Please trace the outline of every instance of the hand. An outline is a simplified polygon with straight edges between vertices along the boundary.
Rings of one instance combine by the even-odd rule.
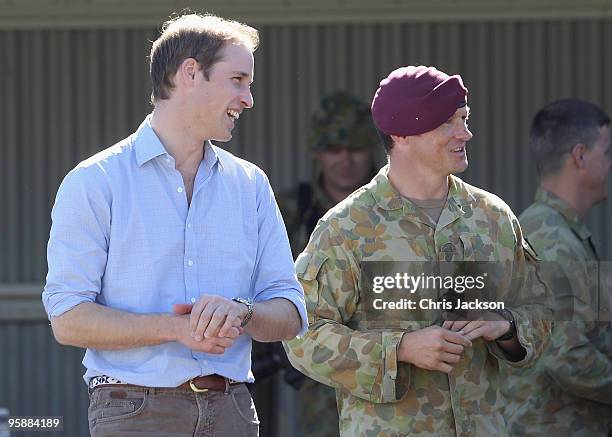
[[[199,341],[194,340],[192,336],[189,324],[189,318],[188,314],[191,309],[191,305],[183,304],[174,305],[173,307],[174,312],[180,316],[175,318],[176,322],[176,340],[192,350],[215,354],[223,354],[227,348],[231,347],[234,341],[234,338],[222,338],[216,337],[208,339],[204,339]]]
[[[426,328],[404,334],[400,343],[398,350],[398,357],[399,361],[406,362],[427,370],[434,370],[448,373],[452,371],[454,365],[460,361],[465,348],[473,346],[471,341],[463,335],[437,326],[431,326]]]
[[[482,337],[488,341],[492,341],[507,333],[511,327],[510,323],[497,313],[487,312],[485,317],[488,319],[495,319],[493,320],[482,320],[482,316],[475,320],[467,321],[449,320],[445,321],[442,327],[466,336],[470,341]]]
[[[244,332],[240,326],[248,311],[246,305],[235,302],[220,296],[210,295],[203,295],[198,302],[193,305],[185,304],[178,304],[173,306],[173,312],[181,314],[190,313],[190,326],[193,338],[197,341],[201,341],[204,338],[221,337],[236,338]]]

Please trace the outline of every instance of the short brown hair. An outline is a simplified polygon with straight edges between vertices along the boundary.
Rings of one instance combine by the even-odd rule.
[[[211,69],[221,58],[221,51],[227,43],[242,44],[254,52],[259,44],[259,35],[257,30],[245,24],[208,14],[189,14],[176,17],[164,23],[159,38],[153,43],[150,55],[150,74],[152,85],[151,103],[169,98],[173,85],[172,79],[184,59],[193,58],[201,65],[204,77],[208,80]]]
[[[610,125],[610,117],[598,106],[587,101],[575,99],[562,99],[550,103],[536,113],[530,129],[530,144],[539,176],[545,178],[558,172],[561,168],[565,158],[576,144],[582,143],[589,149],[595,144],[599,136],[599,127]]]

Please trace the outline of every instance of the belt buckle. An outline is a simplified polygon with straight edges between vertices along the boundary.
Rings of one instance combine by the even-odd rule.
[[[207,388],[198,388],[194,383],[192,378],[190,381],[189,379],[189,385],[192,391],[198,393],[204,393],[209,391],[209,389]]]

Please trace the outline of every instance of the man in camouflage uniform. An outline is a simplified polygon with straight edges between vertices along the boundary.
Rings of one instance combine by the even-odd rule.
[[[431,67],[405,67],[394,71],[381,84],[372,102],[372,115],[389,155],[389,163],[366,185],[328,212],[318,224],[305,250],[296,261],[297,275],[304,288],[311,326],[305,336],[288,343],[292,365],[317,380],[337,389],[341,436],[400,436],[411,435],[462,436],[507,435],[503,414],[503,402],[499,390],[498,361],[511,361],[514,366],[529,366],[540,354],[543,341],[549,331],[549,312],[543,304],[522,305],[503,315],[489,314],[486,320],[473,320],[468,322],[400,321],[379,326],[364,319],[364,304],[360,270],[364,263],[375,261],[467,260],[504,262],[507,288],[529,293],[534,303],[545,298],[548,290],[537,278],[530,253],[526,249],[518,221],[508,206],[498,197],[467,184],[451,174],[467,169],[465,144],[472,136],[467,127],[467,92],[459,76],[449,76]]]
[[[538,112],[533,121],[530,134],[530,143],[541,181],[534,203],[521,214],[520,219],[526,237],[543,260],[554,263],[546,277],[557,300],[576,300],[579,320],[569,322],[564,319],[554,322],[550,341],[536,365],[529,369],[508,369],[511,375],[502,390],[511,402],[507,410],[512,435],[585,436],[608,436],[612,431],[612,326],[609,321],[595,322],[593,317],[584,316],[578,306],[588,302],[590,291],[597,290],[596,271],[597,251],[583,219],[591,207],[607,198],[608,175],[612,162],[612,152],[610,146],[610,118],[598,107],[588,102],[568,99],[551,103]],[[602,289],[602,298],[610,297],[610,290]]]
[[[287,229],[292,250],[295,258],[304,248],[317,222],[328,210],[371,179],[375,172],[374,168],[373,149],[378,142],[378,135],[372,122],[369,107],[358,99],[344,92],[335,92],[323,98],[320,107],[313,115],[311,125],[311,135],[309,142],[316,163],[313,182],[309,183],[301,183],[295,189],[280,195],[278,201]],[[337,408],[335,390],[306,377],[290,366],[286,370],[285,378],[291,385],[299,390],[299,420],[303,437],[335,437],[339,436]]]
[[[311,123],[311,134],[309,142],[316,163],[313,181],[309,183],[301,183],[294,189],[280,195],[278,201],[286,226],[294,256],[298,255],[305,247],[316,224],[323,214],[371,179],[375,173],[373,150],[379,141],[377,133],[372,121],[369,107],[358,99],[344,92],[335,92],[323,98],[320,107],[313,115]]]

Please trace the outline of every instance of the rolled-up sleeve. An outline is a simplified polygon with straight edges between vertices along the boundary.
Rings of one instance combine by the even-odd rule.
[[[96,168],[86,167],[78,167],[67,175],[59,188],[52,211],[52,223],[47,251],[48,272],[42,298],[45,309],[49,318],[59,316],[79,304],[85,302],[94,302],[101,289],[101,284],[107,260],[111,216],[110,211],[110,191],[104,181],[104,177]]]
[[[261,170],[257,172],[257,182],[258,245],[253,284],[255,302],[261,302],[276,298],[284,298],[292,302],[296,308],[301,318],[301,328],[298,336],[304,335],[308,328],[308,323],[303,290],[296,276],[290,247],[284,223],[267,178]]]
[[[320,246],[330,246],[315,238],[296,261],[296,271],[305,291],[307,306],[311,324],[307,333],[301,338],[284,343],[288,358],[295,368],[321,383],[344,390],[360,398],[375,403],[398,402],[405,393],[405,389],[397,386],[398,365],[397,350],[404,331],[358,331],[346,325],[352,317],[357,306],[358,295],[356,282],[358,274],[355,262],[341,249],[318,250]],[[315,232],[323,241],[337,241],[337,234],[332,235],[326,223],[322,223]],[[338,269],[336,265],[342,265],[345,269]]]

